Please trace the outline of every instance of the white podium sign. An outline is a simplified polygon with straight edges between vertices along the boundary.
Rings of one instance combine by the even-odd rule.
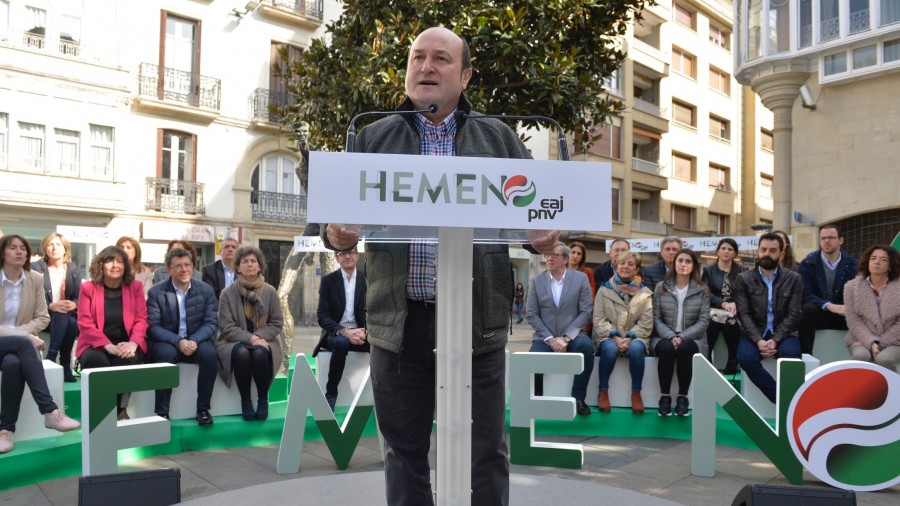
[[[462,157],[429,157],[360,153],[310,152],[308,215],[310,222],[443,227],[467,227],[509,229],[545,229],[603,231],[611,229],[611,164],[595,162],[571,162]]]

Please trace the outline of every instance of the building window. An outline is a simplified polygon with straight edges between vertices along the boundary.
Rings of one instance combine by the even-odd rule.
[[[761,186],[760,197],[769,199],[773,199],[773,188],[774,184],[773,177],[769,175],[761,174]]]
[[[0,41],[7,41],[9,34],[8,35],[9,27],[9,2],[6,0],[0,0]]]
[[[696,31],[695,13],[675,3],[673,11],[673,19],[682,25],[692,30]]]
[[[762,56],[762,47],[763,7],[763,0],[749,0],[743,5],[747,5],[746,12],[748,26],[747,59],[752,60]]]
[[[695,158],[685,155],[677,153],[672,153],[672,159],[673,173],[674,177],[680,179],[688,181],[696,181],[695,172]]]
[[[772,152],[774,151],[774,140],[773,133],[765,129],[761,129],[760,134],[760,147],[765,150]]]
[[[900,39],[893,40],[884,42],[883,51],[883,59],[885,63],[896,61],[900,60]]]
[[[611,222],[621,223],[621,211],[620,192],[620,188],[612,188],[611,205]]]
[[[709,116],[709,136],[721,141],[730,142],[730,122],[727,120],[711,115]]]
[[[730,75],[714,67],[710,66],[709,69],[709,88],[713,90],[717,91],[726,95],[730,95]]]
[[[163,87],[164,91],[163,98],[193,105],[198,104],[199,100],[198,96],[200,85],[199,67],[200,55],[200,21],[178,17],[164,11],[162,21],[165,37],[160,56],[160,66],[165,67]]]
[[[673,120],[685,126],[696,128],[696,110],[694,106],[675,100],[673,100]]]
[[[157,173],[158,177],[178,181],[195,181],[196,150],[196,136],[191,134],[172,130],[162,130],[159,163]]]
[[[820,5],[820,43],[838,38],[840,34],[839,0],[821,0]]]
[[[589,150],[590,153],[607,158],[621,159],[621,128],[619,125],[611,124],[598,127],[594,127],[591,132],[591,136],[594,141]]]
[[[678,205],[672,205],[672,221],[675,228],[686,230],[693,230],[693,209],[689,207]]]
[[[35,172],[43,172],[44,164],[45,129],[43,125],[20,122],[18,124],[20,140],[19,148],[22,167],[25,170]]]
[[[114,129],[111,127],[91,124],[90,127],[91,143],[90,148],[90,166],[91,176],[106,179],[111,178],[113,174],[114,146]]]
[[[877,61],[877,53],[875,45],[865,46],[866,47],[858,48],[853,50],[853,68],[858,69],[876,65]]]
[[[79,156],[80,132],[76,131],[60,129],[54,129],[55,151],[55,159],[52,165],[55,172],[61,175],[66,175],[77,176],[79,172]]]
[[[729,221],[728,216],[710,212],[708,215],[708,231],[712,232],[719,235],[725,235],[729,234]]]
[[[880,0],[880,27],[894,23],[900,22],[900,0]]]
[[[672,49],[672,70],[684,75],[692,79],[696,79],[695,72],[695,60],[694,56],[678,48],[674,47]]]
[[[714,44],[726,50],[730,50],[730,33],[711,24],[709,26],[709,41]]]
[[[43,50],[46,44],[46,21],[47,15],[46,10],[26,5],[24,19],[24,35],[23,42],[26,47]]]
[[[850,0],[849,5],[849,33],[853,34],[868,30],[870,25],[870,17],[869,0]]]
[[[786,0],[782,1],[772,1],[768,2],[769,31],[768,44],[768,54],[774,54],[790,50],[790,30],[791,26],[789,10],[790,2]]]
[[[709,186],[717,189],[727,191],[728,189],[728,178],[729,170],[727,167],[710,163],[709,166]]]
[[[296,166],[296,161],[288,156],[275,154],[264,156],[254,168],[251,178],[251,185],[254,190],[273,193],[299,195],[303,193],[295,172]]]
[[[623,91],[622,76],[622,72],[620,72],[620,69],[616,69],[609,78],[603,79],[603,88],[609,93],[619,96],[621,96]]]
[[[799,42],[799,47],[802,48],[810,47],[812,43],[812,35],[813,31],[812,22],[812,0],[799,0],[799,21],[800,25]]]
[[[835,54],[824,56],[824,75],[827,76],[847,72],[847,62],[846,53],[842,52]]]
[[[0,113],[0,168],[7,168],[8,150],[7,142],[8,136],[7,115],[4,113]]]

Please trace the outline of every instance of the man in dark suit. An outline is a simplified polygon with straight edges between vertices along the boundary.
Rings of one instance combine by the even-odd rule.
[[[571,393],[576,401],[576,409],[579,415],[590,415],[590,409],[585,402],[586,391],[594,363],[594,347],[591,339],[585,334],[584,329],[591,318],[592,306],[591,289],[586,275],[582,272],[567,268],[570,250],[566,245],[559,243],[551,253],[545,255],[547,270],[533,278],[530,284],[527,306],[527,320],[534,330],[531,352],[556,352],[581,353],[584,358],[584,371],[574,377]],[[536,394],[542,394],[542,378],[536,378]]]
[[[598,287],[604,282],[609,280],[615,272],[614,264],[614,260],[619,254],[630,250],[630,244],[627,240],[619,238],[612,241],[609,252],[609,261],[599,264],[594,270],[594,279]]]
[[[239,244],[237,240],[229,237],[222,241],[221,250],[221,259],[202,267],[202,281],[212,287],[216,300],[218,301],[221,291],[231,285],[235,277],[235,272],[233,263]]]
[[[152,286],[148,294],[147,306],[148,324],[147,335],[150,363],[174,363],[182,362],[199,364],[197,383],[197,420],[199,425],[213,425],[213,419],[210,413],[212,395],[219,364],[214,339],[218,324],[217,305],[213,291],[207,284],[193,280],[193,260],[189,251],[174,247],[164,256],[171,278]],[[156,390],[155,414],[168,418],[172,389]]]
[[[663,280],[668,271],[673,267],[673,263],[678,251],[682,248],[683,241],[679,238],[674,236],[669,236],[661,239],[660,254],[659,252],[660,260],[656,263],[647,267],[643,271],[643,285],[648,287],[651,291],[655,289],[656,285]]]
[[[313,352],[314,358],[323,347],[332,352],[325,396],[333,412],[338,394],[338,386],[342,377],[348,351],[369,352],[366,330],[366,311],[365,307],[366,285],[365,273],[356,269],[359,254],[355,248],[335,253],[340,264],[339,269],[323,277],[319,291],[319,303],[317,311],[317,320],[322,330],[321,337]]]
[[[845,239],[839,228],[834,225],[824,225],[819,232],[820,249],[809,254],[800,264],[798,270],[803,283],[803,300],[802,315],[799,327],[799,339],[802,353],[812,354],[816,330],[825,329],[848,330],[844,312],[844,285],[856,276],[857,260],[841,249]]]

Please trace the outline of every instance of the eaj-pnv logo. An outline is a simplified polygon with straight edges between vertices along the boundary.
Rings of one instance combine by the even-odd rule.
[[[522,175],[516,175],[509,178],[503,186],[503,194],[507,201],[518,207],[527,207],[536,199],[537,192],[535,184]]]
[[[900,381],[900,375],[875,364],[863,362],[843,362],[815,370],[793,397],[787,416],[788,438],[795,455],[812,474],[832,486],[860,491],[880,490],[900,483]]]

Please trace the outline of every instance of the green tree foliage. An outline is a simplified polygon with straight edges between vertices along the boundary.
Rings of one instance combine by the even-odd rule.
[[[516,0],[501,2],[485,0],[409,0],[384,2],[345,2],[343,13],[334,23],[327,25],[325,38],[316,39],[293,66],[279,70],[297,101],[284,112],[284,123],[308,125],[307,142],[312,149],[343,150],[347,125],[356,113],[372,110],[391,110],[403,100],[406,60],[411,38],[430,26],[445,26],[466,39],[471,47],[474,74],[466,93],[476,110],[489,114],[542,114],[555,118],[567,132],[580,132],[575,142],[591,144],[590,126],[607,123],[610,115],[620,112],[623,104],[604,95],[604,81],[621,65],[624,55],[619,40],[631,20],[640,18],[640,10],[654,0]]]

